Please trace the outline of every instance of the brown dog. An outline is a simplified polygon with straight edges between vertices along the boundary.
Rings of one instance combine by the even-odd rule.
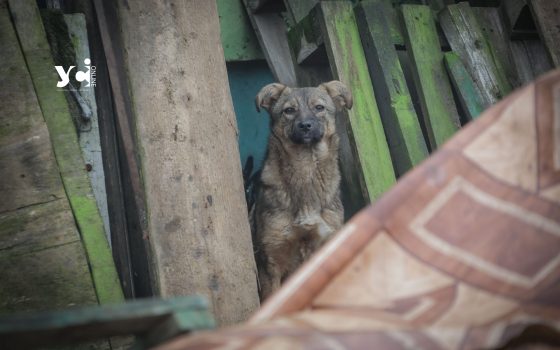
[[[348,89],[340,81],[332,81],[313,88],[291,88],[277,83],[264,86],[256,98],[257,111],[261,106],[269,112],[271,119],[271,133],[269,139],[267,154],[261,174],[261,184],[254,210],[253,223],[261,296],[263,300],[277,289],[287,276],[291,273],[333,234],[337,230],[341,227],[343,220],[343,209],[340,197],[340,174],[338,166],[339,139],[335,129],[335,118],[337,109],[352,107],[352,98]]]

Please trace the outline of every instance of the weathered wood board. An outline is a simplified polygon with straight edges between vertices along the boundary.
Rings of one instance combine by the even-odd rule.
[[[220,39],[219,19],[215,2],[185,1],[162,2],[145,0],[118,4],[125,68],[128,74],[139,153],[146,197],[149,243],[154,253],[153,266],[157,294],[164,296],[199,294],[209,297],[218,324],[230,324],[246,319],[258,306],[258,298],[253,251],[244,195],[237,139],[238,133],[228,86],[227,74]]]
[[[428,6],[420,5],[403,5],[402,9],[406,35],[406,41],[407,51],[414,65],[413,70],[414,81],[418,91],[423,114],[424,124],[427,131],[430,148],[434,150],[443,144],[447,139],[451,137],[460,126],[458,114],[453,97],[449,80],[445,68],[441,49],[432,12]]]
[[[50,310],[78,305],[96,304],[97,300],[82,243],[66,198],[45,203],[41,203],[25,208],[0,214],[0,249],[3,253],[0,257],[0,289],[0,312],[31,311]]]
[[[444,57],[445,65],[454,88],[457,94],[463,110],[468,121],[475,119],[484,111],[483,103],[481,93],[463,64],[457,54],[453,52],[445,52]]]
[[[137,343],[134,349],[141,349],[148,348],[179,334],[214,327],[213,320],[207,311],[208,305],[207,301],[200,297],[190,296],[165,300],[153,299],[138,300],[115,305],[76,308],[72,310],[68,310],[30,314],[22,313],[5,317],[0,317],[0,346],[9,349],[20,349],[66,345],[91,340],[122,335],[138,335]]]
[[[341,155],[341,169],[345,178],[352,178],[351,172],[358,173],[361,183],[349,185],[354,189],[361,188],[363,197],[368,201],[374,201],[386,191],[395,181],[395,176],[387,143],[367,66],[366,60],[360,39],[352,4],[344,1],[327,1],[320,3],[321,26],[333,77],[345,83],[352,92],[354,100],[354,106],[347,114],[347,118],[338,118],[339,123],[337,127],[340,133],[346,131],[350,139],[350,145],[355,163],[345,164],[345,157]]]
[[[385,2],[377,0],[361,2],[356,8],[356,14],[362,42],[375,94],[377,100],[395,171],[398,175],[402,175],[427,157],[428,151],[403,73],[394,44],[391,39],[389,27],[384,15],[382,7]]]
[[[508,38],[517,40],[522,39],[533,39],[538,38],[538,34],[527,0],[503,0],[500,5],[500,10],[504,23],[503,25],[508,36]]]
[[[541,41],[536,39],[510,40],[507,30],[504,26],[500,12],[497,8],[486,7],[484,8],[472,8],[482,31],[486,39],[489,43],[493,51],[491,51],[495,61],[499,62],[504,71],[509,83],[514,88],[527,84],[539,76],[552,68],[550,61],[545,48]]]
[[[19,311],[35,311],[98,303],[83,246],[65,193],[51,146],[48,130],[42,115],[29,73],[5,4],[0,4],[0,59],[2,63],[0,70],[0,143],[0,249],[0,313]]]
[[[111,232],[109,222],[107,202],[107,196],[105,184],[105,176],[103,162],[103,156],[100,141],[100,134],[95,93],[95,87],[89,86],[85,80],[80,86],[75,86],[79,91],[80,95],[91,111],[91,119],[85,123],[85,128],[79,130],[79,142],[89,178],[99,211],[103,221],[105,234],[109,243],[111,243]],[[74,49],[76,56],[76,69],[83,71],[88,71],[84,62],[87,59],[91,60],[86,22],[84,14],[80,13],[62,15],[63,19],[68,29],[68,38]]]
[[[224,51],[224,55],[227,62],[234,61],[244,61],[265,59],[249,20],[244,6],[242,0],[217,0],[218,11],[220,19],[221,36],[222,46]]]
[[[284,0],[285,5],[288,11],[292,17],[295,23],[298,23],[307,16],[314,7],[320,0]]]
[[[560,3],[556,0],[529,0],[531,10],[537,26],[540,36],[545,45],[550,58],[555,67],[560,67],[560,19]]]
[[[450,5],[439,14],[440,23],[452,49],[459,55],[482,92],[484,100],[485,107],[495,103],[510,92],[512,87],[506,76],[505,71],[500,61],[495,58],[492,52],[492,48],[485,37],[474,13],[468,3],[464,2],[454,5]]]
[[[248,15],[266,59],[273,74],[278,82],[291,86],[296,86],[295,70],[291,59],[290,52],[286,36],[286,25],[279,13],[254,13],[251,9],[246,0],[244,0],[247,10]]]
[[[79,147],[76,131],[63,93],[56,88],[58,77],[54,68],[54,64],[36,3],[31,0],[24,1],[9,1],[9,7],[35,90],[40,107],[48,127],[52,145],[64,187],[77,223],[91,267],[91,271],[98,299],[101,303],[122,301],[123,297],[109,246],[104,233],[103,224],[91,188]]]
[[[93,0],[93,9],[86,12],[96,19],[89,28],[98,35],[97,40],[91,40],[93,56],[99,58],[97,67],[99,88],[97,94],[102,102],[98,101],[101,126],[106,127],[105,138],[105,143],[112,152],[106,153],[106,164],[112,165],[112,174],[109,178],[112,191],[113,214],[111,217],[117,219],[115,223],[121,230],[113,232],[113,248],[117,250],[116,264],[120,264],[122,281],[131,281],[134,287],[129,289],[137,297],[149,297],[155,295],[156,283],[155,273],[152,268],[153,255],[149,241],[146,202],[140,167],[137,157],[138,149],[136,142],[128,80],[124,60],[116,7],[116,3],[99,0]],[[114,129],[114,139],[109,137]]]

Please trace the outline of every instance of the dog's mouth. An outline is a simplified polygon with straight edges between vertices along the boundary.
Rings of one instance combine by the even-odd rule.
[[[298,144],[309,145],[317,143],[321,141],[323,135],[319,132],[312,132],[302,133],[296,132],[291,135],[291,139],[293,143]]]

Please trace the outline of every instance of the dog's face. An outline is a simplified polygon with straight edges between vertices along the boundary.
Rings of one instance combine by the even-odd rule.
[[[332,81],[313,88],[291,88],[278,83],[270,84],[262,88],[256,98],[257,111],[262,107],[268,111],[272,120],[272,130],[276,135],[297,145],[310,145],[320,142],[323,138],[332,136],[335,132],[335,116],[338,108],[352,108],[352,97],[345,85],[338,81]]]

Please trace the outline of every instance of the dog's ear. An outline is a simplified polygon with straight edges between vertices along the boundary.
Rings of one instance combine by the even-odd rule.
[[[289,91],[288,87],[282,84],[277,83],[273,83],[263,87],[257,95],[255,101],[257,111],[260,112],[261,107],[265,108],[269,113],[271,108],[281,95],[285,91]]]
[[[344,84],[336,80],[335,80],[319,85],[319,87],[325,90],[330,96],[335,103],[337,108],[341,109],[342,107],[346,107],[347,109],[351,109],[353,104],[353,100],[352,95],[350,91]]]

